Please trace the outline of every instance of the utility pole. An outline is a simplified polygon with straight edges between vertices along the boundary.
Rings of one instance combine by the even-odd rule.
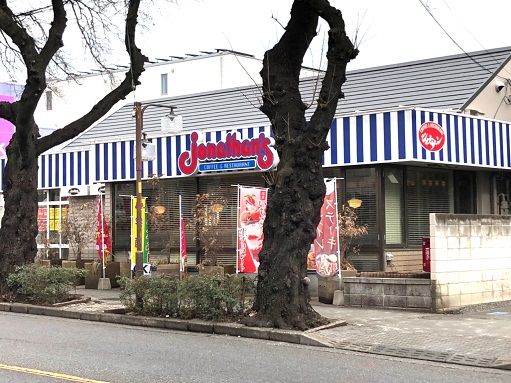
[[[140,102],[135,102],[136,137],[135,140],[135,156],[136,178],[136,212],[137,216],[136,221],[136,254],[135,273],[135,277],[139,277],[143,275],[143,252],[142,245],[143,241],[142,224],[142,142],[143,120],[143,113],[144,111]]]

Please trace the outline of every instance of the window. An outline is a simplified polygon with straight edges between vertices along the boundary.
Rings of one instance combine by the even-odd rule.
[[[494,214],[503,215],[507,215],[511,214],[510,208],[511,194],[511,178],[509,174],[502,173],[494,176],[493,179],[493,186],[494,194],[493,198],[494,202]]]
[[[166,73],[162,74],[161,75],[161,95],[167,95],[168,93],[168,74]]]
[[[385,243],[388,245],[401,245],[403,241],[404,215],[403,206],[403,177],[402,170],[398,168],[386,168],[384,171],[384,187],[385,209]]]
[[[378,241],[377,223],[376,192],[376,168],[359,168],[355,169],[347,169],[345,178],[346,196],[346,202],[352,199],[359,199],[363,202],[360,207],[355,210],[358,218],[358,224],[367,226],[368,234],[363,236],[359,241],[361,245],[377,245]]]
[[[407,200],[406,204],[407,222],[407,243],[412,246],[421,244],[422,237],[429,236],[429,213],[452,213],[454,209],[453,206],[453,192],[452,171],[408,167],[407,170],[407,178],[405,191]]]
[[[68,215],[69,201],[60,199],[60,194],[58,189],[38,191],[38,211],[37,218],[38,234],[36,239],[39,256],[47,258],[52,258],[52,257],[64,259],[68,258],[68,249],[69,247],[66,232],[66,222]]]
[[[47,91],[46,94],[46,110],[52,110],[52,91]]]

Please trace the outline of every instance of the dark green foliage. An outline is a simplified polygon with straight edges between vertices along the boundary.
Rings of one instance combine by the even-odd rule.
[[[242,317],[250,303],[246,295],[252,296],[254,289],[253,283],[245,277],[233,275],[223,276],[191,276],[181,281],[177,278],[165,277],[143,277],[131,280],[127,278],[121,280],[122,291],[121,300],[128,310],[143,315],[154,316],[177,317],[185,319],[196,318],[210,320],[234,319]],[[142,301],[142,305],[136,305],[137,295]]]
[[[33,264],[22,266],[17,268],[15,272],[9,275],[7,279],[7,283],[14,300],[21,301],[37,304],[52,304],[65,301],[69,299],[69,291],[76,285],[76,281],[84,275],[85,271],[81,269],[54,267],[44,267]]]

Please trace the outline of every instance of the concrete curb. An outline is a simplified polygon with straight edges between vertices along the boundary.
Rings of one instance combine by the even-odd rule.
[[[0,303],[0,311],[27,314],[57,317],[126,325],[156,328],[231,336],[258,339],[313,346],[334,348],[334,344],[327,339],[319,335],[306,332],[268,328],[248,327],[238,323],[210,322],[198,320],[186,320],[170,318],[159,318],[100,312],[81,312],[64,310],[54,307],[39,306],[17,303]],[[330,328],[345,325],[345,321],[337,321],[317,329]]]

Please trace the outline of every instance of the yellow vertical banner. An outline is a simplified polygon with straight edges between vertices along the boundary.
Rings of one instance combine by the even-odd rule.
[[[133,197],[131,200],[132,205],[131,208],[132,213],[131,216],[131,260],[130,258],[132,270],[136,264],[136,258],[137,248],[136,244],[137,234],[137,198]],[[143,263],[148,263],[148,247],[149,249],[148,238],[147,218],[146,209],[146,197],[142,197],[141,217],[142,221],[142,241]]]

